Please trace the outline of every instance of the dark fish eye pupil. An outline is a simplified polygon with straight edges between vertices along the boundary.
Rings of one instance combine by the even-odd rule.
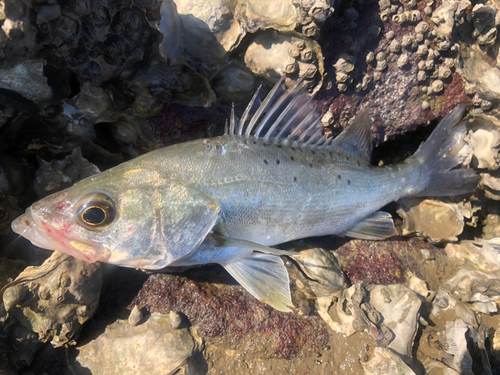
[[[85,222],[89,224],[96,225],[100,224],[104,222],[106,218],[106,214],[104,210],[102,208],[96,207],[90,207],[85,210],[82,215],[82,218]]]

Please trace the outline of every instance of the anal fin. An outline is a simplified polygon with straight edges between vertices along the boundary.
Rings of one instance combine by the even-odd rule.
[[[389,237],[397,235],[398,233],[394,225],[392,217],[389,213],[378,211],[361,220],[349,230],[343,233],[346,236],[359,239],[368,240],[382,240]]]

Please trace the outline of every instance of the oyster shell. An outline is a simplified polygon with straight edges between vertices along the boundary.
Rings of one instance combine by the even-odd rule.
[[[41,342],[50,342],[54,347],[59,347],[71,342],[80,330],[82,324],[92,316],[97,308],[102,282],[102,274],[101,265],[88,263],[55,251],[40,267],[28,267],[11,283],[6,286],[3,295],[3,302],[9,322],[5,327],[10,332],[17,327],[34,332]]]
[[[413,341],[417,332],[419,313],[421,305],[421,301],[417,294],[410,289],[399,284],[393,285],[378,285],[369,287],[370,296],[369,300],[371,305],[382,315],[382,324],[391,330],[393,338],[386,348],[391,349],[398,353],[407,364],[411,364],[412,360],[412,353]]]
[[[433,13],[431,19],[435,26],[437,33],[446,37],[451,37],[454,27],[456,23],[460,24],[463,20],[463,16],[467,8],[471,5],[470,1],[466,0],[457,1],[455,0],[445,0]]]
[[[333,329],[348,336],[358,331],[365,331],[369,333],[373,339],[377,340],[381,345],[385,346],[392,340],[393,336],[391,332],[386,329],[380,329],[376,326],[381,322],[381,315],[370,304],[367,299],[369,293],[365,288],[365,284],[360,282],[343,291],[337,303],[337,315],[340,321],[340,324],[329,325]]]
[[[0,69],[0,88],[7,89],[14,91],[19,94],[28,99],[38,103],[52,99],[53,94],[52,89],[47,82],[47,78],[43,75],[44,61],[27,61],[8,69]]]
[[[427,371],[427,375],[459,375],[460,373],[453,369],[445,365],[444,363],[433,360],[427,360],[424,362],[424,366],[426,373]]]
[[[109,112],[112,108],[111,100],[108,93],[103,88],[92,85],[87,82],[81,86],[81,90],[79,94],[73,98],[65,101],[62,106],[61,122],[66,123],[67,129],[70,134],[78,136],[83,136],[91,139],[95,139],[95,131],[92,126],[99,120],[99,118]]]
[[[449,244],[444,248],[449,257],[456,257],[462,259],[466,259],[473,263],[486,273],[497,273],[500,277],[500,238],[493,238],[489,240],[475,241],[463,241],[457,244]]]
[[[470,131],[466,139],[472,151],[473,158],[471,163],[474,167],[481,168],[486,168],[492,170],[497,170],[500,166],[500,162],[498,154],[500,143],[500,129],[497,125],[500,121],[491,116],[480,114],[469,122]]]
[[[454,311],[468,322],[474,322],[475,318],[472,310],[489,314],[497,312],[500,299],[500,278],[494,273],[488,273],[467,267],[462,267],[453,276],[440,286],[433,302],[434,307],[432,313],[435,314],[441,309],[446,309],[450,307],[456,307],[459,302],[464,304],[460,309]],[[468,314],[468,318],[464,318],[464,314]],[[472,325],[477,325],[477,323],[472,323]]]
[[[381,347],[375,347],[371,353],[367,355],[368,359],[364,358],[361,362],[365,375],[415,375],[414,371],[406,364],[405,364],[401,358],[390,349]]]
[[[341,326],[330,317],[329,310],[333,302],[333,298],[341,293],[349,284],[347,279],[341,268],[337,259],[332,253],[320,248],[310,248],[312,249],[302,250],[296,255],[291,256],[307,278],[294,278],[298,287],[309,297],[315,297],[315,306],[318,313],[323,319],[333,330],[342,331]]]
[[[161,369],[161,374],[173,374],[182,369],[187,373],[199,373],[200,362],[201,356],[196,356],[198,344],[188,328],[172,329],[169,316],[153,313],[143,324],[132,326],[126,321],[118,320],[107,327],[104,333],[88,343],[73,350],[68,363],[73,374],[88,374],[89,369],[93,374],[155,374]]]
[[[45,161],[39,157],[39,162],[40,166],[36,173],[34,184],[34,190],[40,199],[50,194],[63,189],[72,185],[76,182],[82,179],[100,172],[97,167],[82,156],[80,148],[75,148],[73,152],[62,160],[54,160],[50,162]]]
[[[446,339],[445,351],[449,354],[453,355],[453,360],[450,366],[461,373],[466,373],[472,371],[472,358],[467,349],[467,341],[465,335],[469,327],[462,320],[458,319],[457,320],[446,322],[446,326],[445,341]]]
[[[492,199],[498,201],[500,200],[500,178],[495,177],[490,174],[486,173],[481,174],[482,179],[481,183],[482,183],[485,194],[487,198]],[[496,236],[496,235],[485,238],[489,239]]]
[[[285,74],[306,75],[309,80],[319,73],[320,81],[317,85],[317,90],[321,87],[324,70],[323,59],[320,46],[316,41],[304,38],[297,34],[274,34],[268,32],[255,36],[252,40],[247,49],[244,56],[244,61],[248,69],[258,76],[265,78],[269,83],[274,84]],[[296,49],[302,50],[307,49],[313,54],[312,63],[302,61],[302,54],[298,56],[295,52]],[[311,60],[308,56],[306,60]]]
[[[399,201],[400,207],[397,212],[403,219],[402,234],[405,235],[416,232],[422,235],[429,237],[430,241],[436,243],[443,241],[457,241],[457,236],[462,233],[464,226],[464,217],[471,219],[474,210],[469,202],[463,203],[449,203],[428,199],[412,199]]]
[[[300,22],[300,17],[292,0],[279,0],[275,1],[257,0],[243,0],[238,2],[235,8],[235,18],[239,20],[245,30],[252,33],[258,30],[273,29],[281,31],[292,31]]]
[[[204,65],[218,65],[227,61],[228,53],[238,46],[245,34],[244,30],[233,16],[230,6],[232,2],[225,0],[212,0],[208,1],[190,0],[175,0],[177,11],[182,20],[184,49],[186,57],[189,61],[200,63]],[[250,1],[246,8],[249,13],[253,9]],[[266,2],[267,5],[275,3],[273,2]],[[275,15],[272,12],[267,14]]]
[[[348,282],[337,259],[332,253],[320,248],[313,248],[301,251],[296,255],[291,256],[297,263],[301,269],[307,276],[321,286],[324,291],[323,293],[335,294],[346,288],[348,286]]]
[[[162,35],[163,38],[159,45],[159,51],[161,56],[166,60],[172,61],[174,63],[179,63],[183,62],[183,49],[184,51],[183,28],[182,21],[177,9],[175,2],[172,0],[163,0],[160,11],[161,13],[161,20],[155,25]]]
[[[487,61],[488,57],[475,45],[470,48],[464,47],[466,52],[462,54],[463,63],[463,67],[461,70],[461,77],[466,80],[470,84],[475,85],[477,93],[481,99],[485,99],[489,101],[496,101],[500,100],[500,71],[498,67],[490,65]]]

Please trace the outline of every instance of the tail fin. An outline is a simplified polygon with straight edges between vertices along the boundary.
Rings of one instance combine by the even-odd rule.
[[[456,126],[462,117],[465,109],[465,104],[461,104],[444,117],[426,141],[422,144],[414,155],[407,160],[407,163],[418,165],[416,170],[418,181],[416,191],[411,194],[414,196],[439,196],[458,195],[468,193],[474,191],[480,179],[479,175],[472,169],[452,169],[464,161],[468,154],[464,153],[450,152],[463,141],[466,131],[464,122]]]

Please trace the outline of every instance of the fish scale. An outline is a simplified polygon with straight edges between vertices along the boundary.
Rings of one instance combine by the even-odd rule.
[[[467,156],[450,152],[463,141],[465,128],[463,124],[457,126],[465,107],[459,106],[442,120],[426,142],[406,162],[388,167],[370,166],[371,138],[368,111],[363,111],[336,139],[327,139],[321,135],[323,129],[306,86],[300,80],[288,90],[281,79],[262,103],[255,94],[240,121],[233,112],[225,135],[214,138],[197,140],[156,150],[79,182],[73,186],[36,202],[12,223],[13,230],[43,248],[64,252],[90,262],[101,261],[128,267],[156,270],[166,267],[219,263],[253,296],[281,311],[291,311],[292,304],[289,286],[289,277],[280,255],[289,254],[270,246],[295,239],[332,234],[341,234],[362,239],[381,239],[396,234],[391,215],[376,211],[393,200],[408,196],[464,194],[473,190],[478,182],[478,175],[470,169],[453,169]]]

